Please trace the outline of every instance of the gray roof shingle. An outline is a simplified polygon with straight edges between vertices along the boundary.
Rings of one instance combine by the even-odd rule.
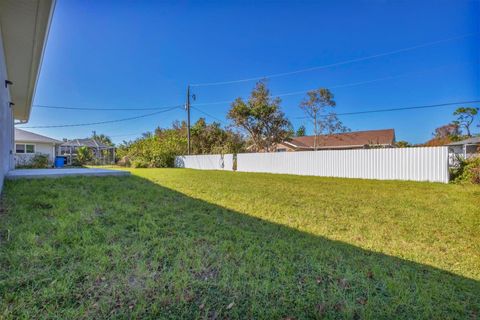
[[[458,145],[473,144],[480,144],[480,136],[476,136],[478,137],[473,137],[463,140],[455,142],[448,144],[450,146]]]
[[[68,146],[75,147],[79,147],[84,146],[92,148],[101,148],[99,149],[113,148],[113,147],[99,141],[93,139],[87,138],[85,139],[77,139],[69,140],[65,142],[62,143],[61,146],[65,146],[70,147]]]
[[[54,143],[59,144],[63,142],[52,138],[41,135],[31,132],[27,131],[17,128],[15,128],[15,141],[24,142],[29,142],[50,143]]]

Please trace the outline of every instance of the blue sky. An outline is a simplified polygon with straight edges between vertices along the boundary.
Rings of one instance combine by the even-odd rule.
[[[165,2],[155,1],[88,1],[58,0],[36,92],[35,104],[72,107],[133,108],[160,107],[184,104],[187,83],[211,82],[256,77],[329,64],[392,51],[468,34],[472,35],[412,50],[368,60],[271,79],[267,82],[274,95],[322,87],[332,88],[339,113],[381,108],[411,106],[480,99],[480,22],[479,1],[291,1],[268,2],[252,1]],[[454,106],[436,109],[345,116],[341,119],[353,130],[392,128],[396,129],[397,139],[418,143],[429,139],[434,129],[452,120]],[[57,138],[87,137],[93,130],[112,136],[115,142],[131,139],[158,126],[169,126],[172,121],[185,119],[185,111],[176,110],[132,121],[82,127],[38,129],[29,130]],[[103,121],[132,117],[152,112],[143,110],[117,111],[86,111],[45,109],[34,106],[28,126],[67,124]],[[191,88],[197,97],[198,107],[219,119],[225,119],[229,104],[207,104],[218,101],[232,101],[235,97],[248,95],[255,82],[243,82],[229,85]],[[311,129],[298,105],[304,94],[282,97],[282,107],[296,128],[304,123]],[[204,115],[193,109],[192,120]]]

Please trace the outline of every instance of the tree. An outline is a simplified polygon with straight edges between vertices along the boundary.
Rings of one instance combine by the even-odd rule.
[[[119,164],[121,165],[139,167],[173,167],[176,156],[185,154],[187,151],[186,122],[175,121],[170,128],[164,128],[158,127],[152,132],[145,133],[134,141],[129,142],[125,141],[117,148],[117,154],[120,159]],[[219,123],[214,122],[210,124],[206,123],[205,118],[201,118],[191,127],[193,152],[197,154],[226,153],[235,153],[243,151],[245,143],[242,136],[228,129],[222,128]]]
[[[312,120],[314,128],[314,150],[316,150],[318,145],[318,136],[322,134],[330,134],[350,131],[341,121],[340,121],[335,113],[326,111],[330,108],[334,108],[336,105],[335,101],[333,100],[334,96],[328,89],[324,88],[318,89],[307,92],[307,96],[300,104],[300,108],[305,112],[306,116]]]
[[[146,139],[149,138],[153,137],[154,135],[154,133],[148,131],[143,133],[142,132],[142,137]]]
[[[272,98],[269,90],[264,82],[261,81],[256,84],[247,102],[241,98],[237,98],[232,104],[227,116],[233,123],[237,127],[245,131],[248,135],[253,144],[254,148],[258,151],[263,150],[270,151],[274,148],[276,144],[284,140],[291,135],[291,124],[286,118],[284,113],[280,109],[281,98]]]
[[[238,134],[230,130],[222,128],[220,123],[216,122],[209,124],[206,122],[205,118],[201,118],[191,127],[192,143],[193,153],[196,154],[229,153],[236,153],[241,151],[244,146],[243,138]]]
[[[94,130],[93,133],[91,137],[90,138],[102,143],[103,143],[109,146],[114,146],[114,145],[110,137],[104,134],[96,134],[96,133]]]
[[[457,117],[457,121],[456,119],[453,123],[458,125],[460,128],[464,128],[466,131],[466,135],[470,137],[472,136],[471,132],[470,127],[474,121],[478,113],[479,109],[480,108],[466,107],[461,107],[457,109],[456,109],[453,115]]]
[[[411,147],[410,143],[406,141],[402,140],[401,141],[397,141],[395,145],[396,147],[400,148],[404,148]]]
[[[297,130],[295,134],[295,136],[299,137],[307,135],[306,134],[306,127],[303,125],[301,125]]]
[[[77,149],[77,159],[79,163],[79,164],[83,165],[87,163],[92,160],[92,154],[91,150],[87,147],[86,146],[82,146]]]
[[[449,123],[451,124],[444,125],[435,129],[434,136],[436,138],[442,138],[458,136],[461,134],[460,131],[459,125],[456,123]]]
[[[457,141],[462,139],[461,133],[458,124],[454,123],[450,123],[436,128],[433,134],[434,137],[425,143],[425,146],[441,146],[446,145],[454,141]]]

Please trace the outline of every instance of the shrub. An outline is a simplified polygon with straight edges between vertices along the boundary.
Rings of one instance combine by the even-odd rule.
[[[150,164],[150,168],[151,167],[161,168],[174,167],[174,163],[176,154],[170,151],[166,151],[158,154],[154,156]]]
[[[157,167],[174,167],[175,156],[185,153],[186,149],[186,138],[179,133],[171,130],[163,132],[161,137],[157,136],[150,136],[139,139],[125,146],[120,146],[118,153],[121,157],[119,165],[131,166],[136,168]]]
[[[187,154],[187,127],[185,122],[181,123],[177,122],[172,124],[172,128],[157,128],[154,133],[145,133],[142,137],[132,141],[124,141],[117,149],[116,155],[119,160],[117,164],[127,166],[158,167],[175,167],[175,156]],[[201,118],[191,127],[192,149],[193,154],[237,153],[244,150],[245,142],[240,134],[234,132],[228,129],[223,129],[219,123],[206,124],[205,119]]]
[[[145,161],[141,159],[136,159],[132,161],[131,166],[134,168],[148,168],[149,166],[148,162]]]
[[[48,168],[49,166],[49,160],[48,155],[43,154],[39,153],[37,153],[32,157],[20,157],[16,160],[17,162],[16,168],[23,168],[27,169],[36,168]]]
[[[32,168],[48,168],[49,166],[49,164],[48,155],[42,154],[36,153],[38,154],[35,154],[31,161],[31,164]]]
[[[126,167],[130,167],[131,166],[131,162],[129,157],[128,156],[124,156],[122,157],[121,158],[121,159],[117,161],[117,165]]]
[[[465,160],[460,160],[459,166],[451,172],[451,178],[452,182],[457,183],[467,183],[480,184],[480,157],[475,157]]]
[[[83,167],[83,164],[78,160],[79,159],[75,157],[71,159],[71,166],[76,167]]]

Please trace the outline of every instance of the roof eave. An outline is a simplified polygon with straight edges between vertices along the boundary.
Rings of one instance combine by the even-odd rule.
[[[11,100],[15,105],[13,111],[14,118],[23,121],[28,121],[31,111],[32,103],[35,95],[35,91],[50,26],[53,13],[55,6],[55,0],[40,0],[36,1],[24,0],[5,0],[0,3],[0,20],[2,36],[3,40],[8,79],[14,83],[9,88]]]

